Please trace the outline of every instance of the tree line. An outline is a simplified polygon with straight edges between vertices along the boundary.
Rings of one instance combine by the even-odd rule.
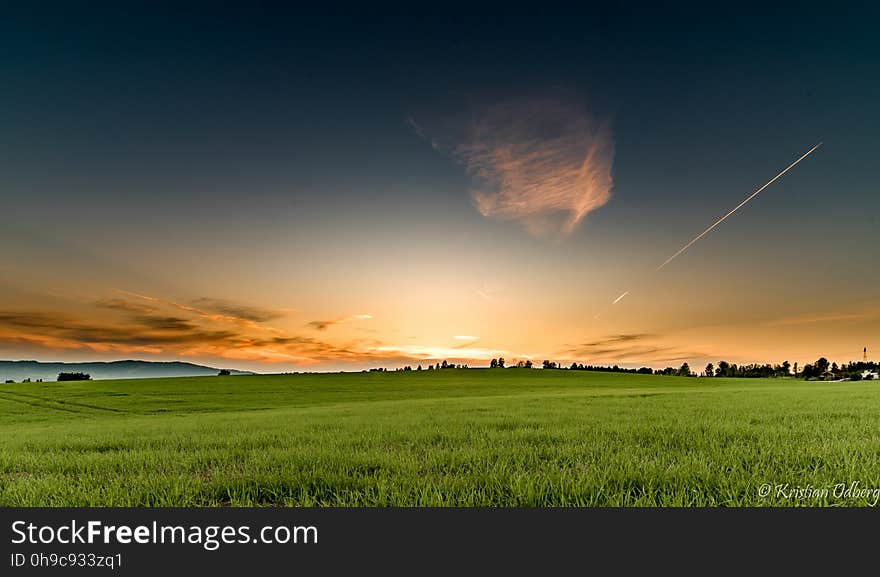
[[[726,378],[775,378],[792,377],[812,380],[823,379],[827,380],[838,379],[861,380],[863,373],[868,372],[867,379],[873,378],[871,374],[880,371],[880,364],[872,361],[866,362],[851,362],[844,364],[831,363],[826,357],[820,357],[816,362],[807,364],[800,368],[797,363],[792,364],[786,360],[778,364],[748,364],[740,365],[722,360],[716,365],[709,363],[701,373],[693,371],[686,361],[679,368],[669,367],[654,370],[650,367],[626,368],[617,365],[609,366],[592,365],[574,362],[567,366],[547,359],[542,362],[542,369],[577,370],[600,372],[614,372],[640,374],[650,374],[668,376]],[[515,365],[507,367],[504,357],[490,360],[489,368],[532,368],[533,364],[531,360],[517,361]]]

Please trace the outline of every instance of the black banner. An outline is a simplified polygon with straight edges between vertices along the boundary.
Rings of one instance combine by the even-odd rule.
[[[708,571],[724,568],[755,569],[754,559],[785,561],[788,568],[807,561],[814,570],[825,552],[839,571],[842,554],[847,560],[874,549],[873,510],[766,509],[710,510],[660,509],[373,509],[312,508],[270,509],[209,509],[19,508],[2,510],[2,576],[35,572],[65,574],[139,574],[209,572],[224,574],[271,571],[325,574],[352,572],[416,574],[427,572],[475,573],[566,574],[575,566],[585,571],[610,564],[619,572],[687,566]],[[867,526],[865,531],[854,530],[860,524]]]

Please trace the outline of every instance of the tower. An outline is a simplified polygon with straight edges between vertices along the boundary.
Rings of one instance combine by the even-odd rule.
[[[866,363],[867,363],[867,349],[868,348],[864,347],[863,352],[863,362]]]

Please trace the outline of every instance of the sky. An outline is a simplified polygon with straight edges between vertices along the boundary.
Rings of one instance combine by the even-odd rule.
[[[486,367],[491,358],[658,367],[715,362],[809,362],[822,355],[841,363],[880,351],[880,285],[877,139],[880,132],[880,56],[875,39],[876,8],[855,3],[654,7],[650,4],[587,4],[578,11],[440,6],[400,13],[245,2],[192,4],[183,9],[149,3],[90,3],[11,7],[0,20],[0,358],[73,361],[129,359],[180,360],[263,372],[349,370],[451,361]],[[660,271],[658,265],[818,142],[822,147]]]

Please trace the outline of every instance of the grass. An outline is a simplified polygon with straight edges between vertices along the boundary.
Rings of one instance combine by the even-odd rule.
[[[880,488],[880,383],[810,383],[788,379],[701,379],[567,371],[483,370],[416,372],[174,378],[64,383],[0,384],[0,506],[632,506],[867,505],[877,500],[871,495],[835,497],[834,484],[860,482],[860,488]],[[784,497],[775,486],[789,483],[789,489],[813,487],[806,498]],[[774,486],[768,497],[759,494],[763,482]]]

